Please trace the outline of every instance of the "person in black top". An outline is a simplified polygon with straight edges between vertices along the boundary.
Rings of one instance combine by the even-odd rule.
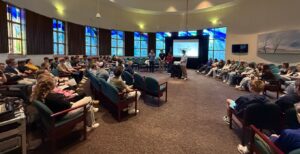
[[[159,59],[159,65],[160,71],[163,71],[164,70],[165,62],[165,58],[166,56],[164,52],[162,51],[164,50],[160,50]]]
[[[89,104],[92,100],[91,97],[85,97],[82,99],[76,102],[71,102],[62,94],[54,93],[53,90],[55,87],[55,82],[52,77],[48,76],[46,76],[41,79],[39,79],[39,81],[33,89],[33,91],[31,97],[31,101],[36,100],[38,100],[42,102],[54,113],[55,113],[71,108],[77,107],[86,104],[88,108],[88,114],[87,118],[88,126],[89,126],[88,130],[92,128],[89,127],[95,128],[99,126],[99,124],[95,122],[93,106]],[[83,112],[81,108],[70,111],[66,114],[59,117],[58,118],[58,119],[64,117],[71,117],[75,114],[79,112]]]
[[[132,67],[133,62],[132,61],[128,61],[128,64],[124,71],[126,71],[132,75],[134,75],[134,71]]]
[[[245,107],[246,108],[251,105],[256,104],[264,104],[269,103],[269,101],[265,95],[262,95],[262,93],[264,89],[264,82],[260,80],[252,80],[250,84],[250,88],[251,94],[246,94],[248,95],[241,96],[236,100],[228,99],[226,100],[227,106],[227,116],[224,116],[223,119],[225,122],[229,123],[229,119],[228,117],[230,113],[230,108],[235,110],[237,112],[237,116],[242,118]]]
[[[298,79],[295,83],[295,92],[293,93],[288,94],[284,96],[283,96],[276,101],[275,104],[276,104],[281,108],[282,112],[284,112],[289,109],[292,108],[294,108],[294,104],[300,102],[300,79]]]

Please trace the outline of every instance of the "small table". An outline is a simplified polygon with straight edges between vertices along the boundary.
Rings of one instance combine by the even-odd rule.
[[[22,137],[21,138],[22,154],[26,154],[27,150],[26,145],[26,118],[23,107],[15,111],[15,117],[11,119],[4,121],[0,122],[0,127],[3,127],[14,124],[18,124],[17,127],[13,127],[13,128],[6,131],[0,133],[0,143],[6,140],[7,140],[11,139],[12,137],[17,135]],[[7,151],[0,151],[1,152],[8,152],[17,148],[19,148],[19,146],[15,146],[17,147],[11,149],[7,149]],[[5,140],[3,140],[4,138]]]

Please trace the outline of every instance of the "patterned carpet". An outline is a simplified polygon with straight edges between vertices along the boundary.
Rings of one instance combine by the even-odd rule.
[[[170,153],[174,154],[179,153],[220,154],[231,154],[238,153],[236,148],[240,141],[236,133],[228,128],[228,125],[221,119],[226,113],[224,102],[226,98],[236,98],[245,92],[240,92],[229,86],[213,79],[196,74],[193,70],[189,70],[189,80],[186,81],[177,79],[169,78],[166,73],[140,73],[143,75],[154,77],[160,81],[168,81],[169,85],[168,92],[168,102],[163,104],[159,107],[151,104],[151,97],[146,97],[145,101],[140,100],[138,106],[141,112],[136,116],[129,117],[119,123],[103,108],[97,115],[97,121],[101,124],[98,128],[89,133],[86,141],[81,141],[74,137],[65,141],[59,141],[63,146],[58,151],[62,153],[72,153],[76,154],[89,153]],[[46,152],[47,146],[45,144],[33,153],[37,153]],[[66,142],[71,142],[65,145]]]

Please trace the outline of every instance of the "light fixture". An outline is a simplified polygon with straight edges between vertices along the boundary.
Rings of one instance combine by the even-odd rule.
[[[101,18],[101,15],[98,11],[96,14],[96,18]]]
[[[100,13],[99,4],[99,0],[97,0],[97,8],[98,10],[96,14],[96,18],[101,18],[102,17]]]

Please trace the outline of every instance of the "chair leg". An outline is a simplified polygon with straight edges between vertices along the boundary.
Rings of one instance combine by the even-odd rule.
[[[119,107],[118,109],[118,120],[120,123],[121,119],[121,112]]]
[[[232,113],[230,109],[229,110],[229,116],[228,114],[229,120],[229,128],[232,129],[232,119],[233,121],[232,117]]]
[[[245,141],[247,131],[246,133],[247,130],[247,127],[243,125],[242,132],[242,145],[245,146]]]

